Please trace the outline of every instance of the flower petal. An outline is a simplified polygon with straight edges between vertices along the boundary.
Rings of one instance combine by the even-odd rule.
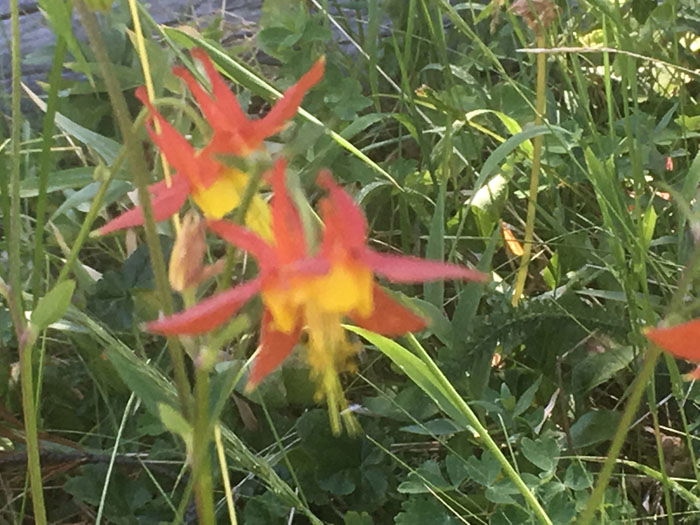
[[[348,193],[335,182],[329,171],[324,170],[318,176],[317,183],[329,192],[328,198],[321,200],[319,205],[325,226],[323,244],[325,251],[332,251],[334,245],[356,250],[363,249],[367,241],[367,223],[363,212]]]
[[[280,131],[286,122],[295,116],[302,101],[307,91],[320,81],[324,73],[325,67],[325,57],[321,56],[315,63],[296,83],[285,91],[282,97],[273,107],[266,116],[257,121],[253,122],[255,139],[259,141]]]
[[[197,48],[192,51],[192,56],[201,62],[210,81],[212,90],[212,95],[206,92],[200,83],[195,80],[191,73],[181,66],[173,69],[174,73],[183,79],[195,98],[202,112],[220,139],[222,134],[229,135],[225,141],[229,153],[239,155],[244,154],[248,149],[245,138],[251,134],[251,124],[247,116],[242,109],[236,97],[219,74],[210,58],[203,49]],[[218,153],[222,148],[214,148]]]
[[[207,332],[223,324],[232,316],[254,295],[260,290],[260,283],[259,279],[255,279],[220,293],[202,301],[190,308],[165,318],[147,323],[146,328],[152,332],[167,335],[193,335]]]
[[[271,246],[259,236],[246,228],[225,220],[210,220],[207,225],[218,235],[229,243],[244,251],[248,252],[256,258],[262,267],[271,268],[275,266],[277,262],[276,254]]]
[[[350,318],[359,326],[377,333],[392,337],[422,330],[427,326],[426,320],[401,304],[389,296],[382,288],[375,284],[373,290],[373,297],[374,309],[371,315],[367,317],[360,317],[354,314]]]
[[[696,362],[700,362],[700,319],[696,319],[683,324],[668,328],[657,328],[649,330],[644,334],[647,338],[661,348],[680,358]]]
[[[271,209],[276,248],[280,264],[284,264],[306,256],[307,246],[302,223],[298,210],[292,200],[287,189],[285,171],[287,162],[281,158],[276,161],[273,169],[268,177],[273,190]]]
[[[247,389],[253,389],[268,375],[281,365],[284,360],[289,356],[299,339],[302,328],[301,320],[298,321],[297,325],[291,332],[287,333],[274,329],[270,312],[266,309],[263,314],[261,334],[261,343],[259,351],[254,360],[248,382]]]
[[[367,248],[362,256],[362,260],[373,269],[375,273],[384,277],[393,282],[406,283],[415,283],[446,279],[457,279],[484,282],[489,279],[488,275],[481,272],[458,265],[432,260],[423,259],[411,256],[379,253]]]
[[[160,181],[148,187],[152,196],[151,202],[154,218],[156,222],[162,221],[177,213],[185,202],[190,191],[190,186],[186,179],[176,174],[172,178],[170,188],[164,185],[165,181]],[[136,206],[113,219],[108,222],[97,231],[101,235],[105,235],[112,232],[123,229],[141,225],[144,223],[144,215],[141,206]]]

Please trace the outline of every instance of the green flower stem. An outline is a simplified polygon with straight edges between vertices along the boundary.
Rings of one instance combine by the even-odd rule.
[[[537,197],[541,164],[541,153],[543,145],[543,135],[538,135],[533,140],[533,152],[528,202],[523,250],[517,275],[512,300],[514,306],[518,305],[523,294],[526,282],[534,237],[534,228],[537,206]],[[536,83],[535,126],[542,125],[545,110],[546,64],[546,56],[543,52],[536,56]],[[535,45],[539,48],[545,48],[545,40],[544,29],[539,29]]]
[[[251,175],[239,205],[236,210],[233,218],[236,223],[243,224],[248,210],[253,199],[257,192],[263,176],[264,171],[259,169]],[[219,280],[219,290],[227,286],[232,279],[235,262],[235,255],[236,251],[235,247],[228,245],[227,249],[224,269]]]
[[[537,499],[505,456],[476,415],[450,382],[413,334],[407,334],[407,339],[411,347],[418,355],[439,382],[451,401],[467,419],[487,448],[496,458],[507,475],[517,488],[541,524],[552,525],[552,522],[546,512]]]
[[[584,511],[576,523],[580,525],[587,525],[593,521],[596,511],[600,505],[626,437],[629,428],[632,423],[642,396],[654,371],[657,360],[661,353],[657,347],[650,347],[646,354],[644,364],[637,378],[616,431],[603,467],[599,475],[593,492]]]
[[[43,240],[46,223],[47,191],[49,171],[52,164],[52,155],[51,148],[53,144],[52,139],[55,127],[55,116],[57,108],[59,86],[63,64],[66,54],[67,45],[64,38],[58,35],[56,44],[52,66],[49,76],[49,90],[45,114],[44,114],[42,134],[43,139],[42,148],[39,159],[39,181],[38,196],[36,206],[36,225],[34,235],[35,242],[33,259],[31,288],[33,296],[33,303],[35,306],[41,294],[42,260],[44,253],[44,244]]]
[[[103,77],[114,113],[124,141],[130,168],[134,174],[134,178],[145,219],[144,228],[157,290],[162,310],[165,315],[170,315],[174,310],[172,297],[170,292],[164,258],[154,223],[152,207],[148,190],[148,172],[142,148],[131,128],[132,124],[127,105],[114,70],[108,56],[95,14],[87,8],[82,0],[78,0],[75,4],[97,60],[100,71]],[[177,338],[171,337],[168,341],[168,347],[173,367],[176,387],[183,415],[188,419],[191,412],[191,393],[185,367],[184,352]]]
[[[28,472],[35,524],[43,525],[47,523],[43,492],[38,437],[32,361],[32,351],[35,338],[31,328],[27,327],[22,298],[21,261],[20,179],[21,110],[20,106],[21,86],[19,8],[18,0],[10,0],[11,18],[12,92],[11,102],[12,114],[11,139],[10,204],[9,222],[6,229],[8,254],[9,276],[8,304],[14,312],[13,317],[19,348],[20,372],[22,403],[28,463]]]
[[[212,480],[210,447],[212,439],[212,434],[209,423],[209,392],[210,384],[209,375],[210,367],[203,362],[209,356],[203,355],[211,349],[204,348],[198,357],[195,378],[195,405],[192,465],[194,481],[195,499],[199,521],[202,525],[215,524],[215,518],[213,496],[213,484]]]

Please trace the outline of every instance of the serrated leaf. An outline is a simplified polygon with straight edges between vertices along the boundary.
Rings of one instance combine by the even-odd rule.
[[[75,286],[74,280],[67,280],[57,285],[38,301],[37,305],[31,315],[31,323],[37,330],[41,331],[61,319],[70,305]]]

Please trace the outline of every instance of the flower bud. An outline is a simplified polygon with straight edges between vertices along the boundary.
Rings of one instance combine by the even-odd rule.
[[[516,15],[521,16],[531,30],[538,32],[549,26],[550,23],[556,19],[557,15],[557,6],[552,0],[517,0],[510,6],[510,11]]]
[[[197,285],[206,279],[219,273],[223,266],[223,259],[212,265],[204,266],[204,259],[206,250],[205,233],[205,223],[197,212],[191,211],[185,215],[171,254],[169,265],[169,281],[173,290],[181,292]]]

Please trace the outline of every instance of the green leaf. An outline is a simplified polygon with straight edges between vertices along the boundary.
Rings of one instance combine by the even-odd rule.
[[[536,393],[540,385],[542,380],[542,376],[539,376],[535,383],[528,388],[522,395],[518,400],[513,410],[513,417],[517,417],[526,411],[531,405],[534,399]]]
[[[570,134],[568,130],[554,126],[548,126],[543,125],[539,126],[534,126],[527,128],[521,132],[514,135],[498,146],[491,154],[484,163],[478,177],[475,187],[480,188],[489,177],[496,172],[505,159],[510,154],[523,143],[537,136],[550,134],[555,130],[561,133]]]
[[[192,442],[192,428],[182,415],[169,404],[163,403],[158,403],[158,414],[161,421],[166,428],[171,432],[181,437],[186,444],[188,450],[191,450]]]
[[[585,469],[581,463],[575,462],[567,466],[564,479],[564,484],[569,488],[576,491],[586,489],[592,486],[593,482],[593,476]]]
[[[445,212],[445,206],[446,188],[447,180],[443,179],[440,184],[438,197],[431,222],[430,230],[426,250],[426,258],[440,261],[444,261]],[[431,303],[437,308],[442,309],[444,301],[444,281],[436,281],[424,283],[424,295],[427,301]]]
[[[457,489],[469,476],[469,472],[463,458],[455,454],[449,453],[445,459],[445,464],[449,478],[453,486]]]
[[[445,314],[443,309],[436,306],[432,303],[421,299],[414,298],[409,301],[416,305],[421,312],[428,320],[428,328],[444,345],[451,345],[453,338],[453,328],[451,323]]]
[[[55,124],[63,131],[67,134],[75,138],[99,154],[107,165],[112,165],[119,153],[121,146],[118,142],[90,130],[76,123],[62,114],[57,112],[55,118]],[[26,89],[27,95],[42,111],[46,111],[46,104],[40,97],[30,90]]]
[[[554,439],[549,437],[545,438],[541,438],[535,441],[526,437],[521,440],[521,446],[523,454],[530,462],[545,472],[550,472],[554,470],[559,460],[558,456],[560,451],[559,447]]]
[[[572,373],[572,382],[573,392],[577,394],[585,394],[594,388],[615,376],[618,372],[626,367],[631,363],[635,356],[634,349],[630,346],[609,348],[603,352],[590,354],[574,366]]]
[[[401,427],[400,430],[406,432],[421,435],[440,436],[451,435],[464,430],[456,425],[451,419],[439,418],[423,423]]]
[[[93,174],[94,168],[90,167],[82,167],[78,168],[72,168],[53,172],[49,174],[48,179],[47,193],[76,188],[81,188],[94,181]],[[20,192],[21,198],[27,198],[36,197],[39,192],[39,179],[35,176],[30,176],[22,180]]]
[[[409,474],[408,479],[399,484],[398,489],[398,493],[411,494],[429,493],[436,489],[447,490],[453,487],[444,477],[441,471],[439,463],[433,460],[428,460],[422,464],[419,468]]]
[[[470,479],[484,486],[491,486],[499,476],[501,470],[501,466],[493,454],[488,451],[484,451],[480,459],[470,455],[466,462],[465,467],[469,473]]]
[[[449,515],[450,511],[433,496],[428,496],[418,495],[410,498],[406,501],[402,503],[402,512],[397,515],[394,519],[394,525],[456,525],[461,522]]]
[[[480,216],[480,225],[483,234],[490,229],[489,226],[493,226],[501,215],[501,209],[505,202],[508,192],[508,179],[501,174],[497,174],[488,181],[487,183],[480,187],[471,200],[471,205]]]
[[[63,317],[70,304],[75,287],[75,282],[71,279],[58,284],[43,297],[38,302],[31,316],[31,324],[40,331],[43,330]]]
[[[374,525],[374,521],[371,516],[366,512],[360,513],[356,511],[348,511],[343,517],[343,525]]]
[[[574,448],[582,448],[604,442],[610,440],[616,431],[620,417],[620,413],[612,410],[596,410],[588,412],[579,418],[572,426],[570,430],[572,442]]]
[[[454,420],[457,425],[462,425],[462,428],[469,428],[468,420],[450,400],[450,396],[445,390],[426,364],[408,350],[392,340],[378,334],[353,326],[346,326],[347,329],[359,335],[374,345],[408,375],[410,379],[428,394],[438,406]]]

